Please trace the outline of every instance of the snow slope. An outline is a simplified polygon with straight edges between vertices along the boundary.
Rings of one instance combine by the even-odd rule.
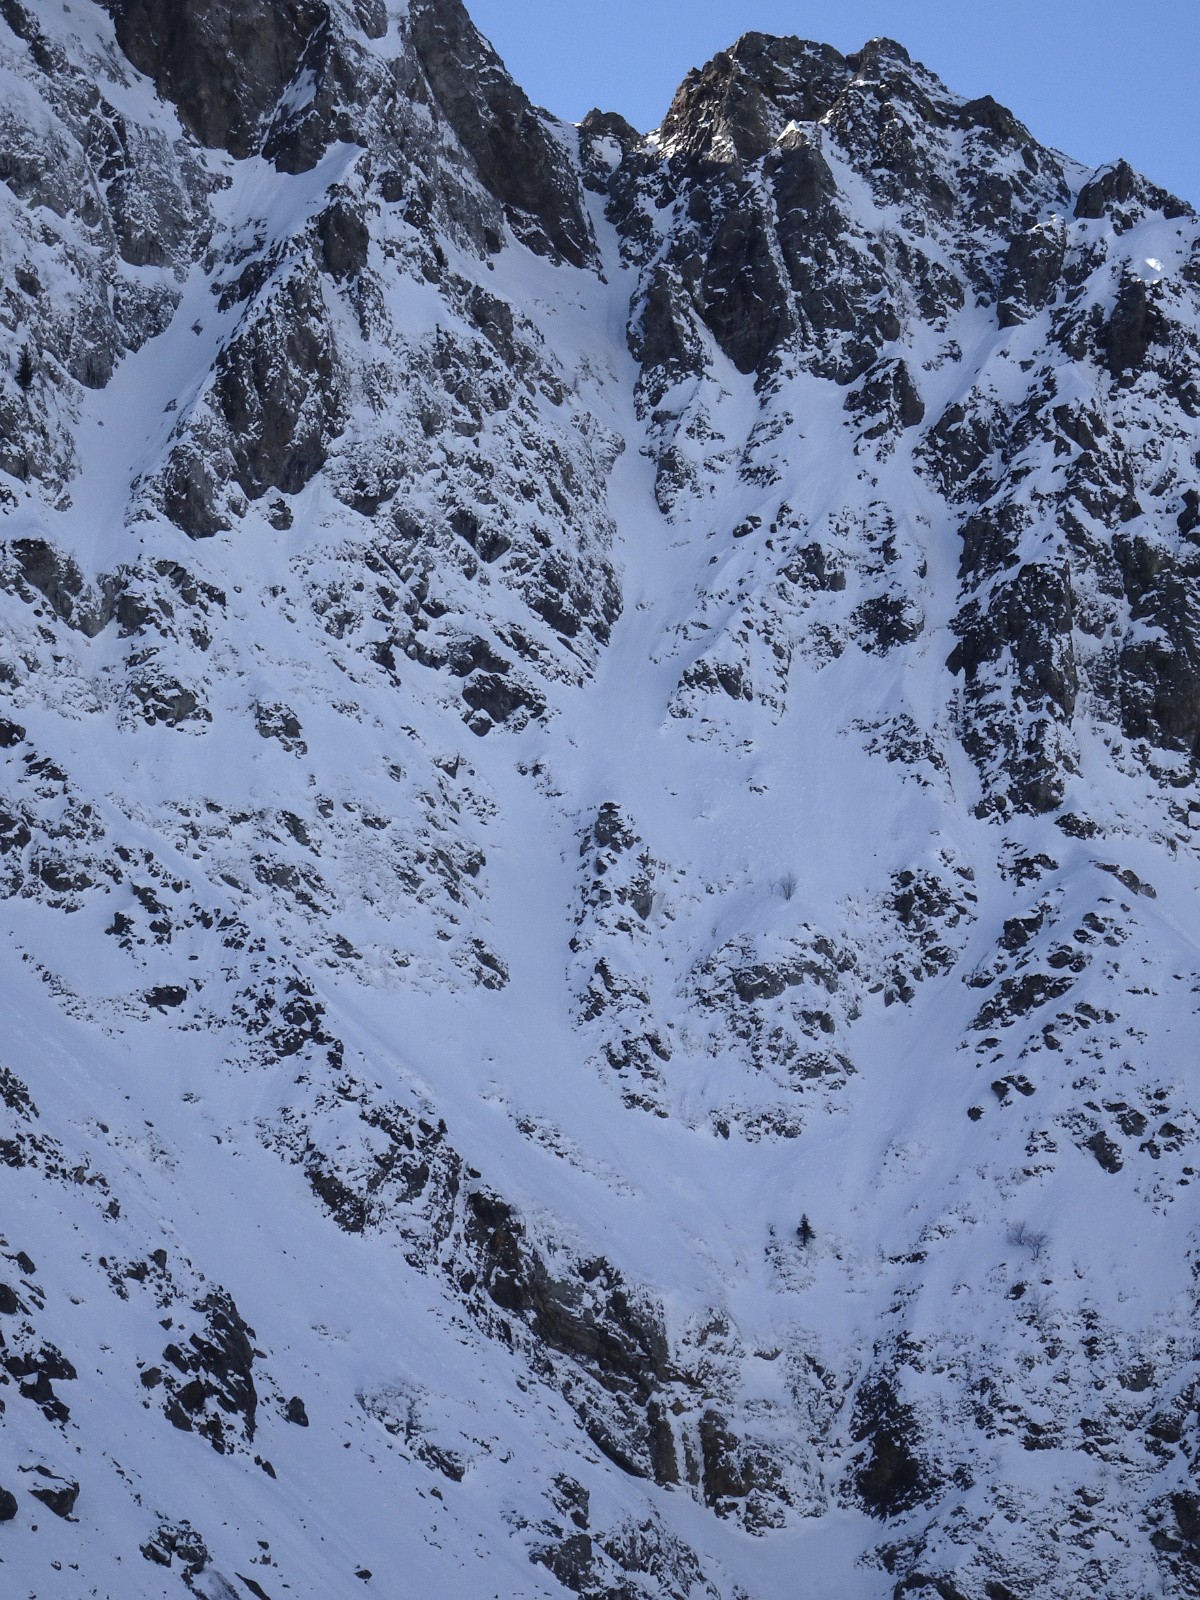
[[[1196,754],[1200,744],[1199,228],[1189,210],[1120,165],[1093,175],[1041,146],[994,101],[962,102],[886,40],[854,56],[752,34],[690,78],[652,136],[598,113],[568,129],[532,109],[456,3],[46,4],[0,6],[0,229],[10,360],[0,376],[0,892],[4,893],[0,1125],[0,1512],[5,1591],[39,1600],[264,1594],[747,1600],[1062,1597],[1200,1593],[1195,1264]]]

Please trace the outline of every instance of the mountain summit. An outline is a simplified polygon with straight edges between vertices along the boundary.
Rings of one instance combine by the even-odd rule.
[[[1200,1594],[1196,1184],[1200,709],[1200,225],[1190,209],[1120,163],[1092,172],[1047,149],[995,100],[961,100],[888,39],[854,53],[751,33],[688,77],[653,134],[598,110],[572,128],[533,107],[455,0],[0,0],[0,848],[0,1589],[45,1600],[263,1597],[659,1600],[1065,1600]]]

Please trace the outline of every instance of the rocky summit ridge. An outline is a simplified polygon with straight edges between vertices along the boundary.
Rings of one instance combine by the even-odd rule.
[[[1129,1600],[1200,1594],[1196,1036],[1200,789],[1200,226],[1193,211],[1119,162],[1092,172],[1049,149],[993,99],[962,100],[888,39],[854,53],[751,33],[688,78],[653,134],[599,110],[571,128],[532,106],[455,0],[0,0],[0,1182],[0,1589],[37,1600],[354,1596],[623,1600]]]

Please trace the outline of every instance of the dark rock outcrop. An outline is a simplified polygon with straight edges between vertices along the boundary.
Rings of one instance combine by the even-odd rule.
[[[410,16],[413,43],[437,105],[470,157],[485,188],[501,203],[516,233],[532,248],[578,267],[592,263],[596,247],[582,205],[579,182],[569,157],[546,118],[535,109],[505,71],[500,60],[472,24],[460,0],[413,0]]]
[[[71,1518],[80,1493],[80,1485],[75,1481],[62,1478],[48,1469],[40,1466],[32,1469],[37,1480],[29,1485],[29,1493],[57,1517],[66,1520]]]
[[[929,1499],[937,1487],[937,1479],[923,1459],[913,1411],[899,1400],[892,1382],[882,1376],[860,1390],[855,1403],[853,1438],[866,1444],[865,1456],[855,1475],[855,1487],[863,1505],[874,1517],[891,1519]]]
[[[254,1377],[254,1332],[244,1322],[231,1298],[222,1291],[213,1291],[193,1308],[204,1319],[199,1330],[192,1333],[185,1343],[171,1342],[163,1352],[165,1379],[163,1406],[168,1420],[181,1431],[201,1433],[219,1454],[234,1448],[239,1438],[247,1444],[254,1440],[258,1401]]]
[[[322,0],[160,0],[104,0],[114,18],[118,40],[135,67],[152,78],[160,94],[177,105],[182,121],[203,144],[223,149],[240,158],[258,152],[265,124],[299,69],[308,40],[318,28],[330,26],[330,7]]]

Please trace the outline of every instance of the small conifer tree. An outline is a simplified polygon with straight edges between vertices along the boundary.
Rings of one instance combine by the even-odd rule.
[[[16,380],[20,388],[24,391],[28,391],[34,380],[35,372],[33,359],[30,348],[26,345],[22,350],[17,369]]]
[[[807,1247],[815,1237],[815,1233],[806,1214],[804,1214],[796,1231],[797,1236],[802,1246]]]

